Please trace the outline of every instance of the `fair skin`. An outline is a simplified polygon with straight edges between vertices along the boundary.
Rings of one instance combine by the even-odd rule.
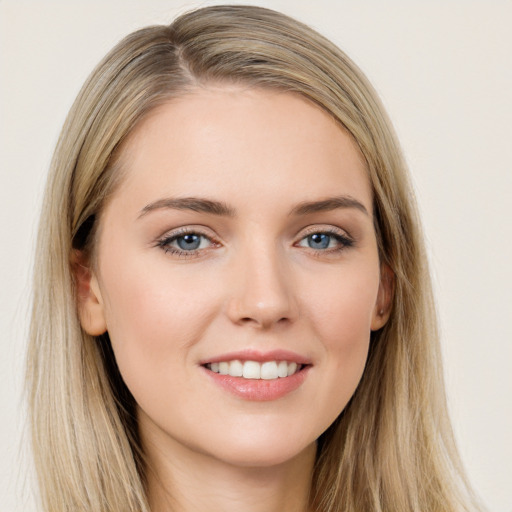
[[[323,111],[295,94],[230,86],[203,87],[158,108],[135,129],[121,150],[120,162],[125,176],[102,213],[94,267],[79,276],[81,322],[85,330],[94,336],[108,331],[121,374],[136,401],[141,440],[151,467],[148,478],[149,497],[153,512],[213,510],[255,512],[306,511],[317,439],[340,414],[357,387],[365,365],[371,331],[381,328],[387,320],[391,293],[388,279],[382,279],[372,216],[372,195],[363,159],[351,138]],[[214,364],[221,363],[232,372],[247,361],[263,373],[268,369],[267,377],[222,375]],[[272,374],[284,364],[285,375]]]

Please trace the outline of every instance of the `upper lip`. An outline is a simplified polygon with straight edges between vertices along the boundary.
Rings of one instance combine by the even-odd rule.
[[[239,351],[226,353],[202,360],[199,364],[204,365],[210,363],[216,363],[236,360],[261,362],[276,361],[294,362],[303,365],[308,365],[312,364],[311,359],[291,351],[279,349],[268,351],[262,351],[251,349],[246,349]]]

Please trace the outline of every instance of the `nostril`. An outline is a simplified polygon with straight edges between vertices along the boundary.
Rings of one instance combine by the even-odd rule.
[[[264,328],[268,328],[274,325],[279,325],[283,326],[292,321],[289,317],[283,317],[276,319],[272,314],[266,315],[260,315],[262,314],[252,317],[248,316],[240,318],[237,322],[242,325],[247,325],[254,324],[255,327]]]

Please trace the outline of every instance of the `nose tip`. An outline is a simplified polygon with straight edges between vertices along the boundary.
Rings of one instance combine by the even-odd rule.
[[[273,304],[269,302],[257,302],[252,308],[247,307],[247,303],[240,308],[239,313],[235,313],[234,318],[235,323],[252,325],[255,327],[263,329],[267,329],[277,324],[283,324],[291,322],[291,315],[287,308],[283,308],[281,304]]]
[[[261,260],[253,263],[247,261],[237,273],[233,276],[234,286],[229,302],[227,312],[231,321],[238,325],[246,325],[261,329],[268,329],[274,326],[287,324],[293,322],[297,316],[297,307],[291,278],[277,262],[267,260],[264,264]]]

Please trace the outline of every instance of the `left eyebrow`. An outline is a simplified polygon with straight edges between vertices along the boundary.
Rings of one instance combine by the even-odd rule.
[[[291,215],[305,215],[313,213],[324,212],[339,209],[354,208],[369,216],[369,212],[361,202],[350,196],[337,196],[318,201],[304,202],[299,204],[291,210]]]

